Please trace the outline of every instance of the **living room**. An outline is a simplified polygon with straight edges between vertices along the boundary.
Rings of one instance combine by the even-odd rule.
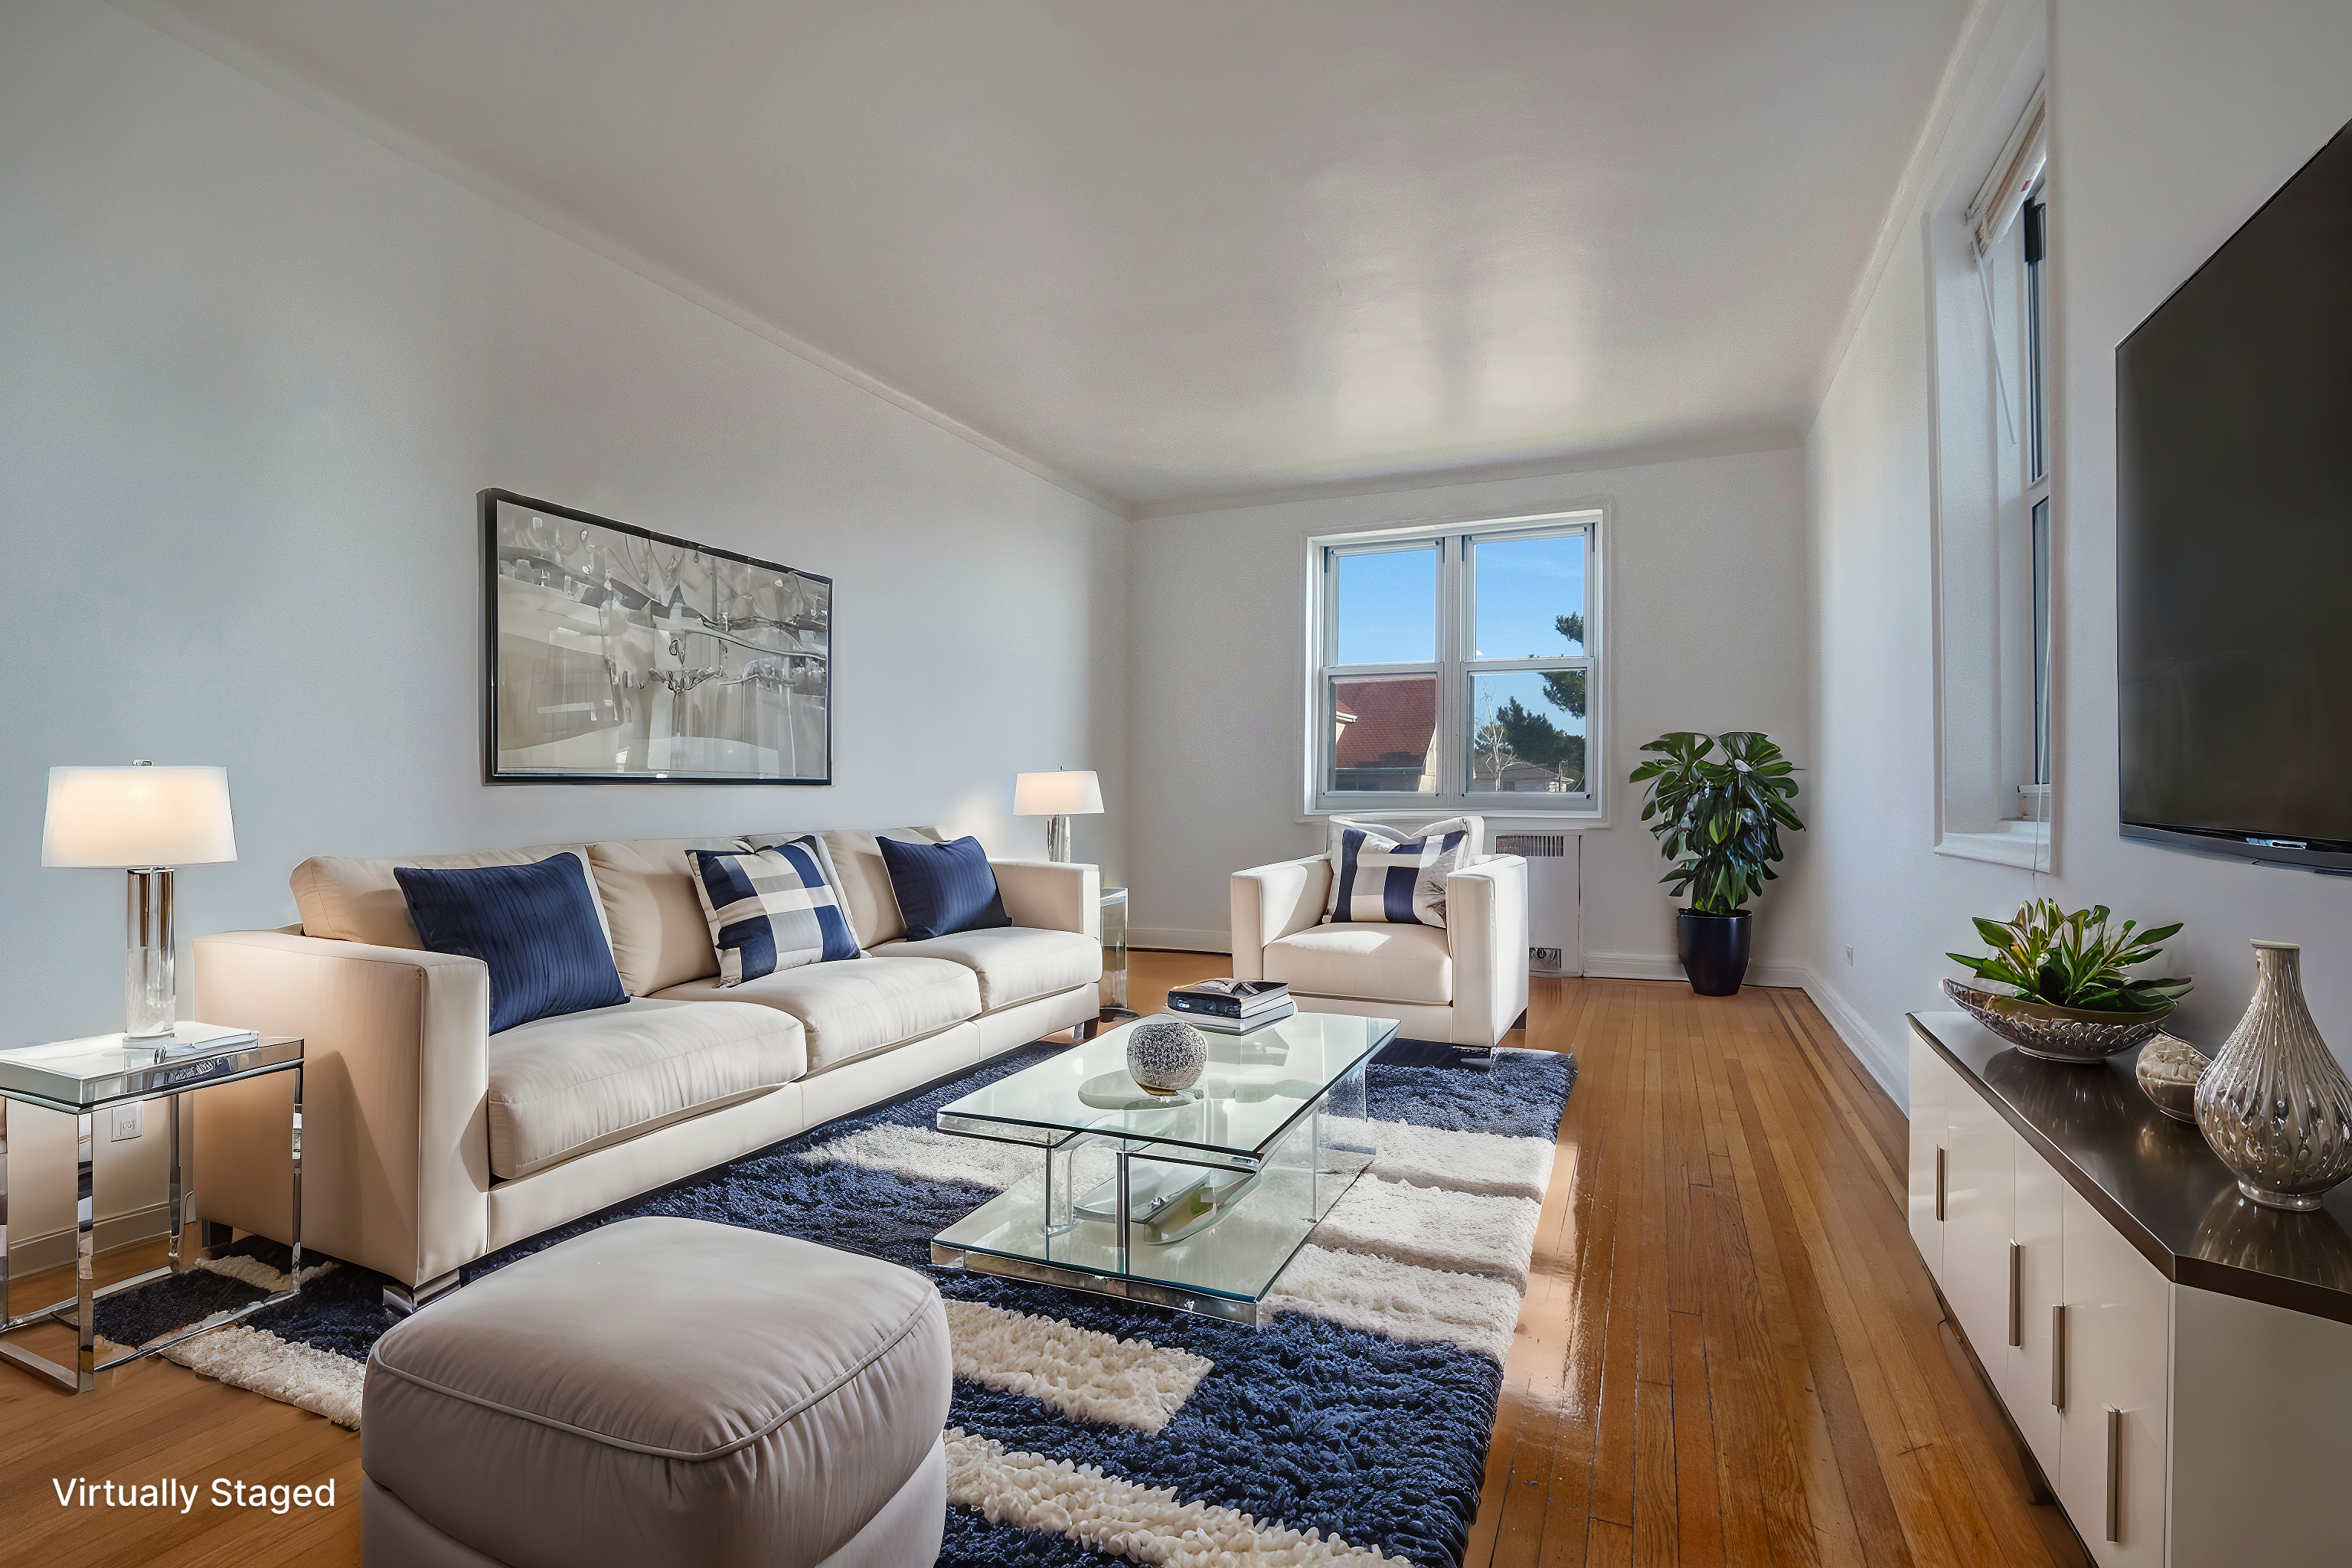
[[[2280,420],[2266,338],[2212,377],[2314,474],[2306,523],[2161,578],[2142,550],[2203,474],[2131,421],[2194,407],[2163,336],[2340,179],[2352,13],[2321,0],[1818,0],[1764,12],[1692,5],[629,6],[28,0],[0,9],[0,517],[21,579],[1,988],[0,1093],[0,1535],[24,1562],[2339,1562],[2306,1492],[2352,1434],[2352,1201],[2331,1110],[2352,1025],[2352,931],[2325,780],[2329,697],[2226,700],[2230,757],[2183,752],[2132,674],[2225,581],[2329,669],[2329,379]],[[2119,1025],[2074,1064],[2013,1004],[2101,1013],[2034,966],[2072,931],[2108,937]],[[2300,1054],[2284,1176],[2221,1121],[2221,1082],[2261,1049]],[[2188,757],[2252,814],[2198,827],[2148,759]],[[1229,977],[1297,1013],[1235,1035],[1185,988]],[[1684,788],[1746,793],[1752,821],[1661,844]],[[121,1032],[102,1078],[50,1048]],[[497,899],[533,900],[523,935],[482,925]]]

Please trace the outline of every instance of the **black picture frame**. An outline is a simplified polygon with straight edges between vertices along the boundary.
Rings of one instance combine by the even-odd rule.
[[[836,585],[829,576],[651,530],[494,487],[478,493],[478,512],[481,550],[481,735],[483,780],[487,784],[668,784],[755,785],[830,785],[833,782],[832,637]],[[616,766],[608,771],[566,767],[524,768],[502,762],[501,691],[521,679],[503,669],[500,617],[502,550],[498,512],[502,504],[646,542],[649,562],[655,546],[691,552],[698,564],[706,557],[794,580],[795,600],[806,584],[822,587],[822,619],[761,622],[758,630],[791,629],[797,643],[809,631],[822,633],[822,649],[801,647],[759,650],[781,667],[774,676],[754,672],[727,678],[726,683],[782,689],[788,726],[796,707],[789,699],[816,697],[822,710],[820,769],[815,773],[754,773],[665,765]],[[583,579],[556,562],[534,558],[534,566],[565,574],[576,603],[600,592],[648,604],[649,596],[613,584],[609,575],[600,583]],[[722,621],[715,637],[751,648]],[[813,691],[806,672],[812,664],[822,668]],[[623,710],[619,699],[611,700],[616,718]],[[710,619],[695,610],[696,618],[708,626]]]

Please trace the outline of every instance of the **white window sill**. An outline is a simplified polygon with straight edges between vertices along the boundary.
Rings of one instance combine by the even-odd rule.
[[[2010,866],[2047,872],[2051,868],[2049,827],[2047,823],[2016,821],[2000,824],[1996,831],[1979,833],[1946,833],[1935,847],[1935,854]]]

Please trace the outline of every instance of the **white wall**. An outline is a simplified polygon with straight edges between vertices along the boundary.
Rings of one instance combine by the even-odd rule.
[[[1675,953],[1672,897],[1657,884],[1662,867],[1625,778],[1641,742],[1669,730],[1764,729],[1809,768],[1804,614],[1802,458],[1789,450],[1229,510],[1138,522],[1132,541],[1132,900],[1138,942],[1223,950],[1228,944],[1227,879],[1233,870],[1320,849],[1324,828],[1301,816],[1306,538],[1310,534],[1421,519],[1504,516],[1605,501],[1607,754],[1599,760],[1610,824],[1584,835],[1583,944],[1591,972],[1653,973]],[[1775,917],[1783,900],[1777,883],[1763,904],[1754,958],[1760,968],[1798,958],[1805,949],[1800,928]],[[1811,851],[1802,835],[1790,844],[1792,868]],[[1814,773],[1797,809],[1811,820]]]
[[[1807,440],[1822,817],[1807,888],[1814,966],[1827,983],[1831,1010],[1858,1046],[1898,1047],[1883,1058],[1900,1094],[1903,1014],[1944,1005],[1937,982],[1955,971],[1943,951],[1972,948],[1969,914],[2004,915],[2032,890],[2076,906],[2099,901],[2147,921],[2187,921],[2170,966],[2198,978],[2179,1031],[2208,1050],[2218,1047],[2251,994],[2252,936],[2305,942],[2305,975],[2317,1022],[2352,1060],[2352,882],[2127,844],[2116,834],[2114,347],[2352,115],[2352,9],[2329,0],[2060,0],[2051,37],[2053,277],[2058,338],[2055,876],[1935,857],[1926,285],[1915,245],[1897,250]]]
[[[183,935],[291,921],[287,873],[307,855],[410,853],[614,837],[940,821],[1012,852],[1042,852],[1042,825],[1008,816],[1013,773],[1059,764],[1101,770],[1109,814],[1080,821],[1078,852],[1121,874],[1128,524],[102,5],[41,2],[0,9],[0,529],[13,606],[0,627],[6,744],[0,772],[0,1012],[12,1042],[120,1027],[121,876],[38,867],[46,768],[144,757],[230,768],[241,858],[182,873]],[[835,786],[484,786],[479,760],[478,490],[497,485],[831,574],[837,580]]]

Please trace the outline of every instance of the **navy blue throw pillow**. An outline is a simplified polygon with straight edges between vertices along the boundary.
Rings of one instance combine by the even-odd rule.
[[[971,836],[935,846],[877,837],[910,942],[971,930],[1011,926],[993,872],[980,841]]]
[[[426,950],[481,959],[489,969],[490,1034],[540,1018],[624,1004],[627,999],[596,911],[582,862],[575,855],[561,854],[532,864],[447,869],[394,868],[413,921]]]

